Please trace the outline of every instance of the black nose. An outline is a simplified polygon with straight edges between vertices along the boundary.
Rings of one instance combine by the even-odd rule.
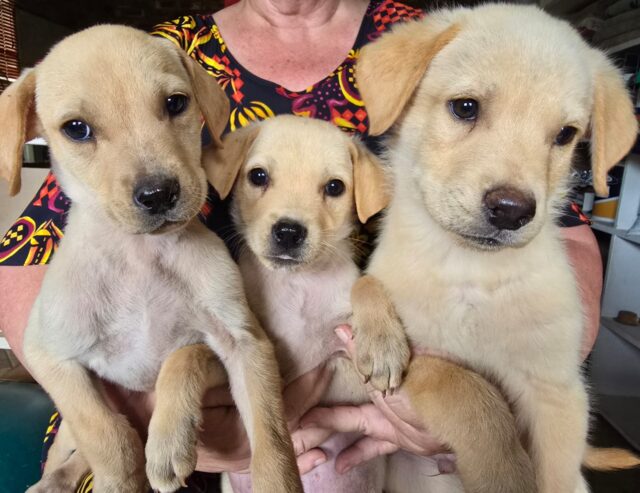
[[[272,237],[278,247],[284,250],[291,250],[300,246],[305,240],[307,235],[307,231],[306,227],[299,223],[291,221],[286,221],[278,221],[272,228]]]
[[[531,221],[535,215],[536,209],[536,203],[534,197],[519,190],[510,188],[498,188],[488,192],[484,198],[484,205],[488,220],[492,225],[502,230],[516,230],[521,228]]]
[[[140,181],[137,185],[133,193],[133,200],[138,207],[149,214],[162,214],[172,209],[176,204],[179,198],[180,192],[180,187],[179,183],[176,179],[163,177],[147,177]]]

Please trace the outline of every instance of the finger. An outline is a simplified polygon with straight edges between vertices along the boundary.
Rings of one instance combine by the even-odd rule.
[[[381,440],[393,440],[396,435],[393,426],[373,404],[366,404],[359,406],[337,406],[330,408],[314,408],[305,415],[301,421],[301,428],[313,427],[326,428],[339,432],[355,432],[371,436]]]
[[[341,452],[336,459],[336,471],[342,474],[361,463],[365,462],[379,456],[394,453],[400,448],[393,443],[383,440],[379,440],[369,437],[364,437],[356,442],[352,445]]]
[[[349,356],[353,360],[355,357],[356,351],[353,332],[349,325],[344,324],[337,327],[334,331],[343,344]]]
[[[283,397],[285,404],[285,413],[292,429],[297,427],[297,423],[302,416],[310,409],[318,404],[325,393],[333,377],[334,369],[333,365],[324,365],[324,364],[306,373],[289,384],[285,389],[283,393]]]
[[[319,448],[315,448],[297,457],[297,462],[300,473],[302,475],[306,474],[312,470],[316,467],[326,462],[327,460],[326,454]]]
[[[336,432],[328,428],[312,427],[308,427],[306,428],[296,430],[292,435],[292,440],[296,456],[299,456],[321,445]]]

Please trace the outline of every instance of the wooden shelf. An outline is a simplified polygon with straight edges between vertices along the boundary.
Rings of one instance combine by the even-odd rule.
[[[617,230],[616,229],[613,221],[609,222],[602,221],[595,218],[591,218],[592,223],[591,226],[593,229],[609,234],[615,234]]]
[[[629,234],[627,230],[617,229],[613,223],[605,222],[597,219],[591,218],[592,223],[591,227],[595,230],[603,232],[607,234],[615,235],[627,241],[640,245],[640,234]]]

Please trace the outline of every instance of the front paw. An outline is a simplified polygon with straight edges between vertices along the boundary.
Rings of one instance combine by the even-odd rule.
[[[409,344],[402,324],[394,311],[387,308],[375,313],[371,311],[358,315],[354,313],[352,324],[354,333],[355,353],[355,364],[359,372],[364,378],[365,383],[369,382],[376,389],[384,393],[391,392],[401,385],[404,373],[409,363],[410,355]]]
[[[195,421],[186,417],[168,425],[163,425],[152,418],[149,428],[149,433],[145,451],[147,464],[146,469],[148,479],[153,489],[162,493],[168,493],[173,492],[186,485],[186,480],[195,469],[197,459],[196,446],[196,428]]]

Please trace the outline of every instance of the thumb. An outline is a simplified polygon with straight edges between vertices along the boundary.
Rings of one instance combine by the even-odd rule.
[[[337,336],[344,345],[346,351],[351,359],[355,358],[356,351],[353,332],[352,331],[351,326],[345,324],[337,327],[333,330]]]

